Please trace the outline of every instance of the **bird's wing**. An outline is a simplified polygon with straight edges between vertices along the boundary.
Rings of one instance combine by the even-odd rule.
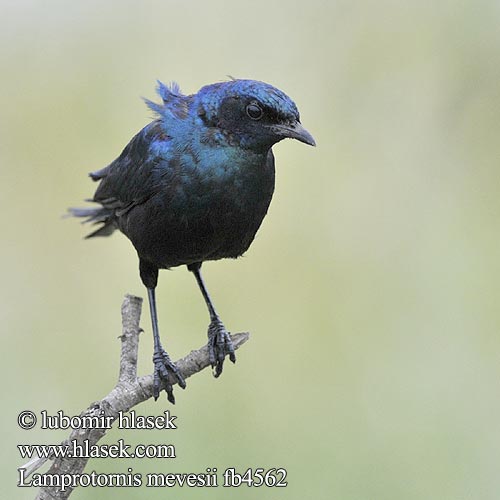
[[[143,203],[158,192],[161,188],[161,180],[164,175],[169,163],[167,159],[169,151],[170,138],[165,132],[159,121],[155,121],[144,128],[129,142],[118,158],[105,168],[90,174],[92,179],[100,182],[92,201],[98,202],[106,208],[113,210],[118,216],[129,210],[134,206]]]

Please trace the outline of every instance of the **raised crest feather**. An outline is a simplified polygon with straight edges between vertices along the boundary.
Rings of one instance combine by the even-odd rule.
[[[145,98],[144,99],[146,105],[153,111],[161,116],[166,116],[169,114],[174,114],[177,118],[182,116],[187,112],[185,102],[186,96],[182,94],[180,87],[175,81],[167,85],[158,80],[157,83],[157,92],[163,101],[162,105]]]
[[[157,92],[162,99],[165,104],[169,102],[173,98],[183,97],[180,87],[178,83],[174,81],[167,85],[166,85],[158,79],[157,84]]]

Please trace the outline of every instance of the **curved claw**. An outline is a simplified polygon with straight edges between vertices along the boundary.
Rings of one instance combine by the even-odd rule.
[[[226,354],[228,354],[231,362],[235,363],[236,358],[233,344],[229,333],[219,319],[215,319],[210,324],[208,330],[208,338],[209,360],[212,367],[214,377],[219,377],[223,370],[223,365]]]
[[[153,356],[154,369],[153,388],[153,396],[156,402],[159,397],[162,382],[164,383],[166,394],[167,392],[167,399],[173,404],[175,404],[175,398],[173,392],[173,386],[171,382],[171,377],[175,377],[174,378],[182,389],[186,389],[186,383],[178,368],[170,359],[167,353],[162,348],[160,351],[156,351]]]

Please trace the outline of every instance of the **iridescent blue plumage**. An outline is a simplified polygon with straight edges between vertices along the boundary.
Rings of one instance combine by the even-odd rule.
[[[313,137],[301,126],[299,113],[293,101],[280,90],[268,84],[252,80],[233,80],[205,86],[196,94],[187,96],[182,94],[177,84],[165,85],[159,81],[157,91],[163,102],[159,104],[146,100],[147,104],[158,116],[133,138],[118,158],[105,168],[91,174],[92,179],[100,182],[93,199],[101,207],[93,209],[72,209],[73,214],[104,225],[88,236],[107,236],[117,228],[131,240],[139,256],[141,278],[148,290],[152,311],[155,340],[155,398],[159,393],[160,379],[166,381],[168,371],[173,372],[182,386],[183,380],[159,343],[154,295],[159,269],[185,265],[195,274],[210,312],[209,343],[211,359],[217,377],[221,373],[226,351],[234,359],[230,338],[212,305],[200,274],[201,263],[207,260],[239,257],[249,247],[267,211],[274,189],[274,159],[271,149],[272,145],[288,136],[314,146]],[[167,385],[168,399],[173,400],[172,389]]]

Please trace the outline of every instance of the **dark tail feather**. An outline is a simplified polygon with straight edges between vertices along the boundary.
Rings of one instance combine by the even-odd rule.
[[[84,237],[89,238],[99,236],[110,236],[116,228],[113,210],[102,207],[96,208],[68,208],[68,216],[71,216],[85,219],[83,223],[103,224],[100,228]]]
[[[95,231],[85,236],[85,240],[86,239],[93,237],[101,237],[108,236],[112,234],[116,228],[115,224],[112,222],[107,222],[101,227]]]

